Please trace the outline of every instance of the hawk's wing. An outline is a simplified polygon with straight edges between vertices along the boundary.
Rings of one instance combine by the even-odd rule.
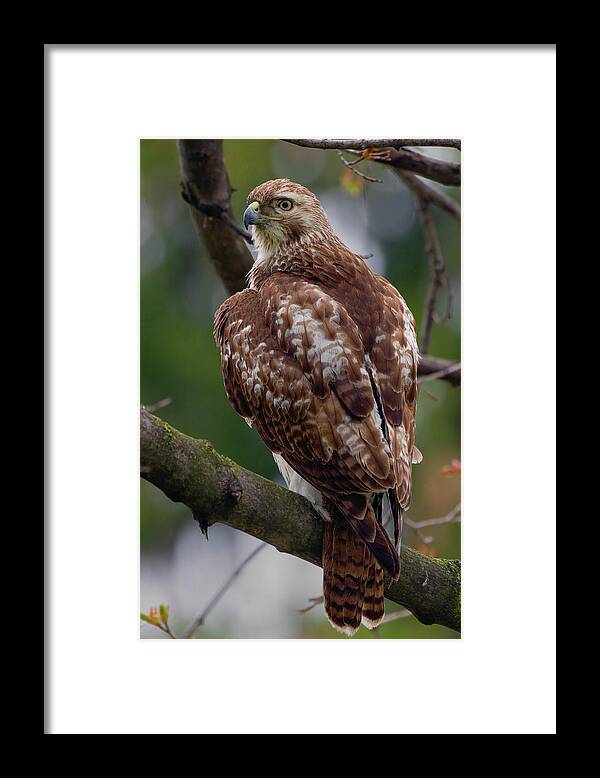
[[[365,494],[388,490],[396,485],[393,452],[382,433],[382,423],[368,372],[361,337],[355,324],[343,306],[316,285],[282,273],[275,273],[257,290],[247,290],[227,299],[216,314],[215,337],[221,349],[222,367],[227,394],[237,412],[253,422],[262,438],[273,451],[280,454],[305,479],[336,503],[366,542],[385,544]]]
[[[412,464],[420,462],[422,457],[415,445],[417,374],[419,355],[416,336],[414,317],[400,294],[385,278],[378,277],[378,290],[382,304],[382,314],[375,330],[370,354],[374,381],[380,397],[387,429],[387,435],[392,450],[396,484],[394,494],[400,510],[406,510],[410,507],[412,484]],[[396,542],[398,543],[400,531],[399,516],[395,515]]]
[[[214,333],[221,350],[223,375],[228,396],[237,412],[252,422],[272,450],[283,455],[295,470],[322,491],[343,493],[383,491],[394,484],[391,449],[382,434],[378,411],[367,371],[360,335],[344,308],[316,286],[283,274],[276,274],[257,291],[246,290],[226,300],[217,313]]]

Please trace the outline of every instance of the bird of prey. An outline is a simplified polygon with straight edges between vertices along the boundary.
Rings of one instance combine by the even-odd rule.
[[[384,571],[398,580],[402,513],[410,506],[412,465],[422,458],[415,444],[418,349],[413,315],[399,292],[337,237],[318,199],[308,188],[283,178],[262,183],[249,194],[243,224],[251,229],[257,255],[248,277],[248,288],[228,298],[216,312],[214,329],[227,395],[235,410],[257,431],[272,453],[289,488],[310,499],[324,520],[322,563],[325,611],[332,626],[350,636],[363,624],[374,629],[384,618]],[[394,526],[394,543],[382,525],[383,501],[388,499]]]

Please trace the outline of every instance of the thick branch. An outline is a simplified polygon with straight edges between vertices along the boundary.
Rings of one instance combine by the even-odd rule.
[[[394,172],[400,177],[421,201],[430,204],[434,204],[445,210],[460,221],[461,215],[461,210],[460,206],[457,202],[442,191],[434,188],[423,181],[415,174],[396,168],[394,168]]]
[[[190,203],[192,216],[198,235],[205,244],[211,260],[227,291],[233,293],[246,287],[246,275],[252,264],[252,258],[235,218],[230,204],[231,188],[224,160],[221,140],[177,140],[184,197]]]
[[[461,180],[461,164],[447,162],[430,157],[424,155],[408,149],[396,149],[390,147],[368,153],[367,158],[384,163],[398,170],[416,174],[445,185],[454,186],[460,186]]]
[[[278,549],[320,566],[322,541],[322,522],[306,499],[248,471],[220,454],[206,441],[191,438],[178,431],[143,408],[141,414],[141,475],[162,490],[172,501],[186,503],[202,527],[221,522],[259,538]],[[460,561],[429,558],[404,546],[401,552],[402,573],[397,583],[386,578],[386,597],[406,607],[424,624],[438,623],[460,632]]]
[[[404,138],[406,139],[290,139],[282,139],[287,142],[303,147],[321,149],[355,149],[364,150],[368,148],[383,147],[390,147],[398,149],[406,146],[431,147],[449,147],[461,149],[461,139]]]

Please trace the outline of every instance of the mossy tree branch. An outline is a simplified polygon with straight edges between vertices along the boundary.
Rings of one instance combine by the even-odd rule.
[[[279,550],[320,566],[322,542],[322,521],[307,500],[247,470],[217,452],[207,441],[191,438],[142,408],[141,413],[141,476],[159,488],[172,500],[187,505],[202,528],[221,522],[267,542]],[[424,624],[436,623],[460,632],[460,561],[437,559],[425,556],[404,546],[401,551],[401,576],[397,582],[386,579],[386,597],[407,608]]]

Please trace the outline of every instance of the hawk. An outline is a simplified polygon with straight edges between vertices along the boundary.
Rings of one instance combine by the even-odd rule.
[[[338,239],[317,197],[306,187],[283,178],[262,183],[249,194],[243,222],[251,228],[257,256],[248,276],[248,288],[228,298],[216,312],[214,329],[227,395],[234,409],[256,430],[270,449],[289,488],[309,498],[325,520],[322,553],[324,605],[332,626],[350,636],[361,624],[374,629],[384,618],[384,571],[398,580],[402,513],[410,506],[412,465],[422,458],[415,444],[418,350],[413,315],[397,290]],[[394,526],[394,543],[382,525],[383,498],[388,499]]]

